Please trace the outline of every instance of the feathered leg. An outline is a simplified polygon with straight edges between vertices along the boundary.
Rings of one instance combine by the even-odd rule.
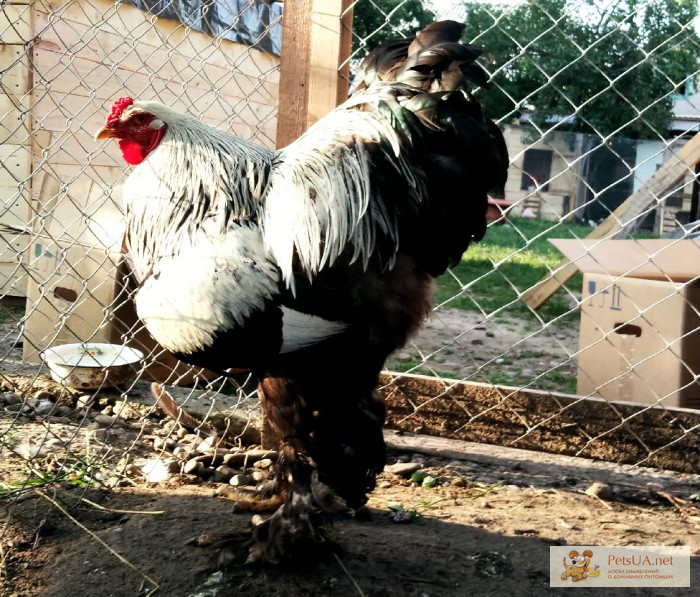
[[[304,543],[316,543],[326,540],[320,529],[334,514],[349,514],[366,503],[366,494],[374,488],[376,476],[384,467],[385,453],[382,431],[384,419],[384,405],[381,396],[372,389],[376,380],[363,383],[361,389],[356,382],[338,389],[328,373],[319,371],[305,379],[266,377],[260,382],[259,391],[264,410],[282,437],[282,447],[276,482],[278,491],[284,493],[284,503],[272,516],[254,529],[249,562],[276,562],[293,552],[293,548]]]

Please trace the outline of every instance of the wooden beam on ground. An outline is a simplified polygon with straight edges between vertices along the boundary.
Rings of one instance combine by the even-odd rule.
[[[609,238],[640,214],[650,205],[657,203],[691,170],[700,162],[700,132],[689,141],[672,157],[663,163],[657,172],[639,189],[627,199],[587,236],[587,238],[598,239]],[[535,285],[522,294],[522,299],[531,309],[537,309],[543,304],[577,273],[578,269],[575,264],[564,258],[554,269]]]
[[[348,91],[348,67],[347,60],[350,54],[352,13],[350,0],[297,0],[285,3],[280,68],[280,82],[276,146],[282,147],[294,141],[311,125],[346,99]]]

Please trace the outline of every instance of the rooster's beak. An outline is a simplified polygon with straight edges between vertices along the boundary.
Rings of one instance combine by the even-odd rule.
[[[101,140],[111,138],[116,138],[116,132],[112,129],[105,126],[98,130],[94,137],[95,140]]]

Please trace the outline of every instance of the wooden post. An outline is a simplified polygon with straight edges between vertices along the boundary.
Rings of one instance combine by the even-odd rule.
[[[278,148],[286,146],[304,133],[309,126],[328,113],[347,98],[349,81],[347,60],[351,50],[351,29],[352,21],[351,0],[296,0],[285,2],[282,27],[282,43],[276,144]],[[263,412],[261,441],[263,448],[278,449],[281,439]]]
[[[311,125],[333,109],[347,97],[348,87],[347,64],[341,70],[340,66],[350,55],[352,10],[348,10],[352,0],[296,0],[285,3],[282,30],[282,48],[280,66],[280,83],[276,147],[283,147],[295,140]]]
[[[641,213],[650,205],[658,201],[658,197],[663,196],[687,174],[688,170],[700,162],[700,133],[698,133],[679,150],[675,156],[665,162],[659,169],[645,184],[629,197],[586,237],[596,239],[608,238]],[[521,298],[531,309],[537,309],[543,304],[562,286],[577,273],[578,267],[564,258],[554,267],[553,271],[524,293]]]

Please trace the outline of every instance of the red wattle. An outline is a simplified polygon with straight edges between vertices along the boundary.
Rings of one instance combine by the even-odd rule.
[[[119,144],[124,160],[131,165],[138,165],[147,157],[150,152],[154,150],[164,135],[167,127],[162,125],[162,128],[152,131],[147,146],[129,139],[120,139]]]
[[[144,160],[147,154],[144,152],[144,148],[140,145],[132,141],[125,139],[119,140],[119,145],[123,155],[124,160],[131,165],[138,165]]]

